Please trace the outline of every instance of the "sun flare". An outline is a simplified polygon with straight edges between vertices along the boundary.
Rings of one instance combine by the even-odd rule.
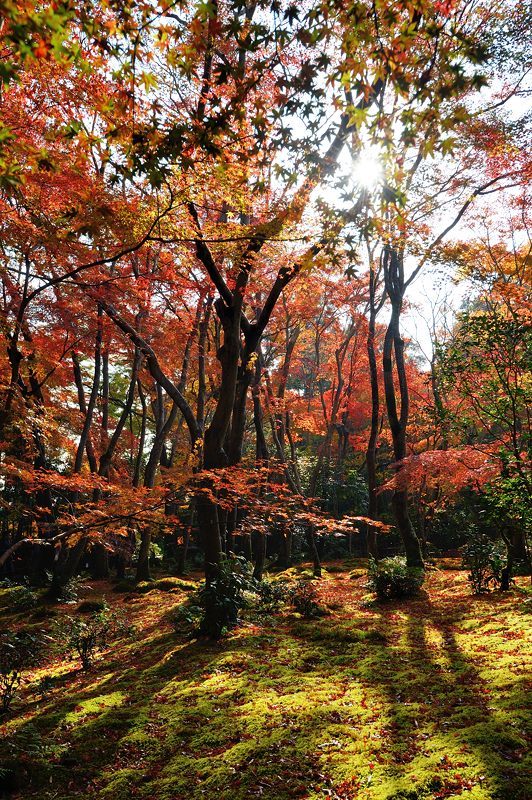
[[[375,188],[382,180],[383,176],[383,169],[379,154],[376,148],[367,147],[362,150],[353,162],[353,177],[356,185],[362,188],[371,189]]]

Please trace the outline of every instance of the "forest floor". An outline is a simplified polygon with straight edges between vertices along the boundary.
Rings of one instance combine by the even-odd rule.
[[[460,797],[469,800],[528,800],[532,797],[531,770],[527,772],[526,689],[532,654],[527,632],[526,578],[511,592],[472,597],[464,571],[441,569],[430,572],[425,593],[415,600],[375,604],[367,594],[363,569],[334,563],[316,584],[327,615],[308,621],[287,608],[272,614],[249,608],[240,627],[218,642],[197,641],[175,631],[171,621],[177,606],[186,602],[195,581],[164,581],[146,593],[117,593],[111,585],[88,581],[82,596],[104,597],[111,608],[125,609],[136,633],[114,641],[89,671],[81,671],[78,660],[52,657],[44,667],[28,675],[10,716],[0,721],[1,751],[5,797],[68,800],[89,797],[101,800],[246,800],[250,799],[423,800]],[[53,616],[76,613],[76,604],[51,606],[13,615],[0,611],[12,626],[46,627]],[[35,688],[45,673],[54,679],[54,688],[40,698]]]

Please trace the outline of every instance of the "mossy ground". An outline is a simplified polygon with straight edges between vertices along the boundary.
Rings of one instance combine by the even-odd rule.
[[[306,621],[286,609],[276,615],[248,612],[241,627],[218,643],[197,642],[175,633],[171,624],[172,610],[188,599],[190,585],[168,582],[145,593],[113,593],[107,585],[94,583],[87,597],[104,595],[109,606],[126,609],[137,635],[114,642],[89,672],[81,672],[77,662],[55,660],[27,677],[22,697],[0,730],[5,738],[4,761],[17,757],[9,798],[142,800],[286,800],[290,798],[353,800],[420,800],[461,797],[471,800],[527,800],[532,796],[526,746],[526,681],[531,652],[521,591],[472,597],[464,573],[450,569],[429,573],[425,594],[412,601],[379,604],[368,602],[362,571],[337,565],[316,584],[328,616]],[[32,693],[44,673],[56,678],[50,695],[42,699]],[[26,611],[11,618],[11,624],[33,624]],[[72,607],[55,607],[59,615]]]

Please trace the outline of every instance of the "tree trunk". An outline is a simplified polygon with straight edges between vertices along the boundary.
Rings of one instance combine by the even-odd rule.
[[[86,551],[88,542],[86,537],[81,537],[74,546],[68,548],[64,561],[55,567],[49,594],[55,595],[59,594],[61,589],[76,575],[81,561]]]
[[[89,400],[87,405],[83,428],[80,437],[73,470],[76,474],[80,472],[83,460],[83,456],[88,440],[94,412],[96,405],[100,383],[101,361],[102,329],[102,307],[98,306],[97,334],[96,335],[94,361],[95,362],[94,371],[93,383]]]
[[[260,394],[260,383],[262,367],[260,356],[256,361],[255,370],[255,377],[252,387],[253,415],[256,438],[256,460],[261,461],[268,462],[270,457],[269,451],[266,440],[264,431],[263,416]]]
[[[149,557],[151,545],[151,530],[146,526],[144,526],[141,533],[141,539],[135,578],[136,582],[149,581],[151,580],[151,576],[149,562]]]
[[[194,520],[195,512],[194,505],[191,511],[190,526],[185,526],[183,536],[183,544],[179,547],[177,556],[176,573],[179,576],[184,575],[186,570],[186,562],[189,544]]]
[[[387,292],[392,304],[392,312],[385,336],[383,352],[383,371],[386,405],[389,423],[392,436],[396,473],[402,469],[402,461],[406,455],[406,430],[409,413],[409,400],[404,357],[404,343],[400,335],[400,315],[402,306],[404,289],[404,278],[402,257],[394,248],[386,246],[383,253],[384,272]],[[413,528],[408,511],[408,495],[406,490],[395,490],[392,499],[392,505],[398,530],[403,542],[408,566],[424,568],[424,564],[419,540]],[[400,394],[400,414],[398,413],[393,371],[392,352],[394,356]]]
[[[317,546],[314,528],[311,524],[308,533],[308,540],[310,547],[313,559],[313,573],[314,577],[321,578],[322,574],[321,562]]]
[[[173,401],[171,411],[165,420],[164,402],[162,393],[158,392],[156,433],[144,475],[144,487],[153,488],[155,481],[163,447],[166,440],[176,419],[178,407]],[[151,579],[149,559],[151,544],[151,530],[148,525],[143,525],[141,533],[141,544],[138,558],[136,576],[136,581],[146,581]]]
[[[378,435],[380,406],[378,374],[375,346],[376,312],[375,299],[376,280],[373,268],[370,272],[370,312],[366,345],[370,377],[371,397],[371,427],[366,452],[366,460],[368,479],[368,515],[371,519],[378,520],[378,506],[376,464],[376,449]],[[378,559],[378,550],[376,529],[368,525],[366,533],[368,556],[376,560]]]
[[[258,581],[262,581],[266,558],[266,551],[267,541],[265,533],[261,531],[256,533],[255,561],[253,573],[253,578]]]
[[[284,570],[289,569],[292,565],[292,532],[289,526],[285,526],[281,532],[280,550],[279,554],[278,563],[279,569]]]
[[[109,551],[102,543],[97,543],[91,548],[90,557],[90,573],[95,580],[108,580],[110,576],[109,561]]]

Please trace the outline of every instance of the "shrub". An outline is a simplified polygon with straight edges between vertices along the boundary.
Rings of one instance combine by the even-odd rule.
[[[186,633],[190,634],[197,629],[201,622],[202,614],[202,608],[196,605],[179,605],[172,613],[170,619],[172,625],[176,633],[181,634]]]
[[[8,602],[10,607],[18,611],[28,610],[33,608],[39,603],[39,595],[29,587],[25,585],[15,584],[9,587]]]
[[[311,618],[322,615],[323,611],[318,604],[317,599],[317,594],[316,589],[312,582],[304,580],[298,580],[295,584],[289,591],[288,595],[291,603],[295,611],[299,612],[304,618]]]
[[[257,604],[261,611],[268,613],[278,610],[289,599],[289,590],[287,584],[283,581],[278,580],[274,581],[268,581],[264,580],[257,583],[256,589],[257,597]]]
[[[88,599],[80,602],[76,608],[76,612],[84,614],[105,611],[109,608],[108,607],[104,597],[99,599]]]
[[[98,653],[106,648],[110,639],[121,634],[131,634],[133,630],[117,612],[112,613],[103,610],[85,618],[66,617],[55,626],[55,633],[58,639],[65,642],[65,649],[69,652],[77,654],[81,661],[84,670],[90,669]]]
[[[47,576],[50,581],[50,586],[48,592],[50,599],[60,602],[71,603],[78,601],[79,597],[79,594],[83,584],[83,576],[77,576],[73,577],[63,584],[57,581],[51,573],[47,573]],[[85,588],[91,588],[86,586]]]
[[[238,613],[246,603],[245,593],[249,591],[256,591],[256,582],[252,577],[252,566],[245,558],[238,556],[222,559],[216,578],[204,586],[198,593],[199,604],[203,611],[203,616],[199,630],[200,634],[216,639],[238,623]]]
[[[50,695],[53,689],[55,688],[57,680],[54,676],[47,674],[40,678],[34,689],[34,695],[39,696],[42,700],[46,700]]]
[[[113,591],[117,593],[121,593],[125,594],[130,593],[138,593],[138,587],[136,583],[131,579],[122,579],[117,582],[113,587]]]
[[[193,591],[196,587],[192,582],[181,579],[177,577],[168,576],[157,580],[148,581],[137,583],[137,590],[142,593],[150,592],[154,590],[158,590],[163,592],[182,591]]]
[[[370,559],[368,567],[368,588],[375,593],[379,599],[403,598],[414,596],[419,592],[424,580],[424,569],[408,567],[405,558],[401,556],[394,556],[377,561]]]
[[[66,746],[54,744],[49,736],[44,735],[38,728],[29,721],[25,721],[24,725],[5,731],[2,740],[2,747],[0,751],[0,797],[11,797],[12,793],[22,797],[30,782],[33,789],[42,788],[47,785],[58,754]]]
[[[469,571],[468,578],[474,594],[489,592],[491,587],[497,588],[501,586],[504,570],[506,566],[506,548],[501,542],[494,541],[481,533],[470,541],[463,549],[462,563]]]
[[[33,667],[41,660],[46,640],[42,633],[37,634],[25,632],[14,633],[8,632],[0,635],[0,713],[4,714],[9,711],[13,700],[21,684],[23,671]]]

